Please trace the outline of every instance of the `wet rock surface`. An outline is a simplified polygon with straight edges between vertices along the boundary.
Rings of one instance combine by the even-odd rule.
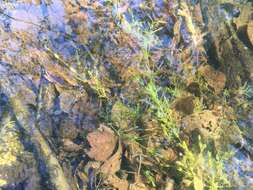
[[[214,92],[215,94],[219,94],[225,88],[226,80],[226,75],[221,72],[217,71],[209,65],[205,65],[207,66],[200,67],[198,70],[199,75],[204,78],[204,79],[210,87]]]
[[[175,106],[174,104],[176,110],[183,113],[187,115],[192,114],[194,110],[194,101],[193,103],[194,97],[192,96],[187,96],[189,97],[184,97],[177,100],[176,99]]]
[[[251,76],[252,70],[252,48],[247,48],[242,41],[241,42],[236,34],[237,30],[232,24],[237,23],[238,29],[240,24],[246,24],[246,25],[250,22],[251,18],[252,10],[249,2],[247,9],[246,6],[241,8],[244,10],[236,19],[233,16],[231,19],[223,20],[219,23],[214,20],[216,19],[210,19],[208,24],[211,32],[209,38],[208,38],[210,45],[207,49],[207,52],[209,52],[210,60],[217,67],[219,67],[222,72],[225,73],[227,80],[227,85],[230,87],[235,87],[239,86],[243,83],[248,80],[252,80]],[[208,18],[212,14],[219,16],[219,11],[214,9],[210,12],[206,11],[206,15]],[[217,33],[212,29],[219,28],[219,32]]]

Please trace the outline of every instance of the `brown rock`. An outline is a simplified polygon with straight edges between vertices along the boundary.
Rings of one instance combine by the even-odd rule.
[[[223,107],[219,106],[212,110],[206,110],[199,112],[195,112],[192,114],[183,118],[181,121],[181,125],[185,134],[189,134],[194,136],[193,134],[200,134],[203,138],[205,140],[214,140],[214,144],[217,149],[227,148],[226,147],[227,144],[236,144],[239,142],[241,142],[242,136],[241,132],[238,126],[232,122],[233,120],[233,112],[229,111],[228,108]]]
[[[60,124],[60,134],[59,134],[61,138],[71,139],[75,139],[78,135],[80,131],[79,130],[75,125],[73,120],[72,120],[68,118],[64,119],[63,119]]]
[[[91,101],[87,96],[87,94],[85,94],[85,95],[79,98],[75,103],[71,109],[72,114],[76,115],[83,114],[94,117],[97,115],[98,111],[98,105],[96,103]]]
[[[196,82],[190,82],[187,87],[186,90],[192,94],[198,97],[202,96],[201,95],[200,87],[198,83]]]
[[[85,102],[87,101],[87,97],[86,94],[81,93],[76,91],[70,90],[64,90],[60,92],[59,98],[60,102],[60,106],[61,110],[62,110],[67,113],[70,113],[72,110],[76,102],[82,98]]]
[[[215,131],[219,128],[220,121],[218,116],[215,115],[214,112],[213,112],[209,110],[204,110],[204,111],[187,116],[182,119],[182,125],[184,129],[185,132],[189,134],[194,131],[197,130],[204,138],[208,138],[213,135]]]
[[[226,77],[224,73],[221,72],[216,70],[212,67],[210,65],[206,65],[199,68],[198,72],[205,80],[209,86],[210,87],[213,89],[215,94],[218,94],[224,89],[226,81]]]
[[[176,99],[175,106],[176,111],[182,112],[184,114],[188,115],[193,113],[194,107],[194,97],[192,96],[186,96],[188,97],[183,97],[178,99],[177,101]]]

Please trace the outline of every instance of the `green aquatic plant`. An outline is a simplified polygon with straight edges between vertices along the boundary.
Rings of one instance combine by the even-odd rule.
[[[124,104],[120,101],[117,101],[113,106],[111,112],[111,119],[112,123],[117,127],[114,129],[120,138],[122,140],[126,142],[137,142],[141,140],[140,136],[138,135],[140,131],[140,128],[136,125],[137,121],[140,116],[140,110],[139,106],[137,106],[131,107]]]
[[[166,88],[166,90],[173,98],[177,98],[181,97],[183,92],[182,88],[180,88],[177,84],[176,86],[172,88],[173,87]]]
[[[17,156],[21,154],[22,154],[23,150],[24,152],[23,147],[21,141],[20,143],[18,131],[15,127],[15,122],[10,120],[7,120],[3,125],[1,128],[0,132],[1,136],[0,139],[1,143],[0,150],[0,166],[10,166],[17,161]]]
[[[142,139],[142,137],[140,137],[136,131],[138,131],[138,127],[130,127],[127,129],[115,129],[116,132],[121,140],[127,144],[131,143],[135,143],[139,144],[138,141],[139,143]]]
[[[6,167],[6,168],[14,166],[17,161],[18,163],[18,159],[24,152],[24,148],[20,140],[20,137],[19,132],[16,127],[14,121],[12,121],[10,117],[8,117],[3,120],[5,120],[2,124],[0,131],[0,167]],[[0,188],[8,183],[4,178],[4,176],[0,176]]]
[[[124,104],[120,101],[117,101],[113,106],[111,112],[111,118],[115,125],[116,125],[120,128],[126,128],[131,125],[135,125],[137,120],[139,116],[140,110],[139,106],[131,107]]]
[[[150,170],[145,170],[144,172],[144,176],[145,176],[148,183],[149,184],[153,187],[156,187],[156,181],[154,176]]]
[[[102,80],[99,80],[98,76],[93,73],[89,71],[88,71],[90,78],[90,80],[88,80],[88,83],[93,90],[95,91],[99,98],[109,99],[109,92],[110,92],[108,88],[105,87],[101,81]]]
[[[160,125],[162,129],[163,135],[170,140],[174,140],[179,138],[178,133],[179,135],[179,129],[173,116],[173,113],[172,108],[170,102],[167,98],[163,96],[159,96],[159,88],[155,83],[155,82],[151,80],[146,86],[145,85],[144,91],[148,98],[148,102],[150,106],[150,111],[153,112]]]
[[[150,48],[155,47],[155,46],[160,44],[160,41],[158,37],[155,33],[161,29],[155,29],[155,23],[153,22],[149,22],[151,23],[145,22],[145,23],[137,19],[132,15],[131,17],[131,21],[129,21],[123,16],[121,20],[121,27],[124,32],[128,34],[135,39],[141,48],[143,52],[148,53],[146,52],[150,50]]]
[[[243,86],[239,87],[238,91],[238,95],[242,96],[246,98],[251,98],[253,95],[253,88],[252,86],[247,83],[249,82],[245,82]]]
[[[227,153],[213,155],[211,151],[207,149],[207,145],[202,142],[199,136],[198,150],[191,150],[185,141],[181,142],[180,145],[184,153],[182,159],[176,162],[176,166],[178,171],[183,174],[184,181],[187,181],[188,187],[192,187],[196,190],[202,190],[206,189],[211,190],[215,190],[227,188],[231,186],[228,176],[225,169],[225,163],[228,159],[231,154]]]
[[[224,89],[223,94],[223,99],[225,104],[227,104],[231,95],[231,91],[230,93],[229,89]]]
[[[201,112],[206,109],[206,105],[205,107],[203,98],[196,98],[194,101],[194,113],[198,113]]]

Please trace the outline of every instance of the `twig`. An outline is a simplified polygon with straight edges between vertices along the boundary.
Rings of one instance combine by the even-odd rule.
[[[29,24],[42,28],[42,26],[38,24],[34,23],[30,21],[26,21],[18,18],[13,17],[5,13],[4,10],[0,9],[0,14],[4,15],[6,17],[16,21],[21,22],[28,24]]]

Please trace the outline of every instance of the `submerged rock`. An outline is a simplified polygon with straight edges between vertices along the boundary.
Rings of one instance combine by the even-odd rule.
[[[73,140],[74,139],[77,137],[80,131],[76,126],[74,122],[74,121],[69,118],[64,118],[66,119],[62,119],[60,125],[59,133],[59,137]]]
[[[192,96],[186,96],[188,97],[184,97],[177,99],[174,105],[174,106],[176,110],[177,111],[181,112],[186,115],[192,114],[194,109],[194,97]]]
[[[219,128],[219,117],[209,110],[206,110],[199,113],[195,113],[189,116],[187,116],[182,120],[182,124],[186,133],[189,133],[195,130],[197,130],[201,133],[200,134],[204,136],[205,138],[210,137],[210,133],[212,133]]]
[[[251,16],[252,12],[252,7],[250,3],[242,3],[241,7],[243,11],[241,13],[237,19],[228,20],[220,15],[219,7],[217,10],[217,6],[207,1],[205,5],[203,3],[202,11],[205,16],[205,23],[210,34],[207,36],[206,51],[209,58],[209,62],[221,71],[226,75],[226,86],[232,88],[237,88],[242,85],[246,81],[252,79],[253,65],[253,55],[251,49],[247,48],[243,42],[238,38],[237,34],[237,28],[241,26],[247,24]],[[236,29],[235,24],[238,25]]]
[[[206,66],[201,66],[198,70],[199,75],[203,77],[209,86],[214,90],[215,94],[220,94],[223,89],[224,89],[226,82],[226,78],[225,74],[221,72],[216,70],[212,67],[209,65],[204,65]]]
[[[87,100],[87,95],[85,94],[80,93],[79,91],[73,90],[63,90],[61,91],[60,92],[59,98],[60,104],[60,106],[61,110],[67,113],[69,113],[71,112],[74,105],[80,98],[81,96],[84,102],[88,101]]]
[[[199,112],[197,112],[185,117],[181,120],[181,126],[183,127],[183,131],[187,134],[189,135],[200,134],[203,138],[205,140],[210,140],[214,141],[215,147],[219,149],[219,148],[224,147],[222,148],[227,148],[226,146],[229,144],[234,144],[239,143],[242,139],[242,135],[238,126],[233,123],[231,118],[233,113],[228,110],[229,109],[224,108],[220,108],[220,110],[206,110]]]
[[[219,10],[220,10],[223,17],[229,20],[233,18],[239,17],[240,13],[240,9],[235,6],[234,4],[230,3],[223,3],[219,5]]]

